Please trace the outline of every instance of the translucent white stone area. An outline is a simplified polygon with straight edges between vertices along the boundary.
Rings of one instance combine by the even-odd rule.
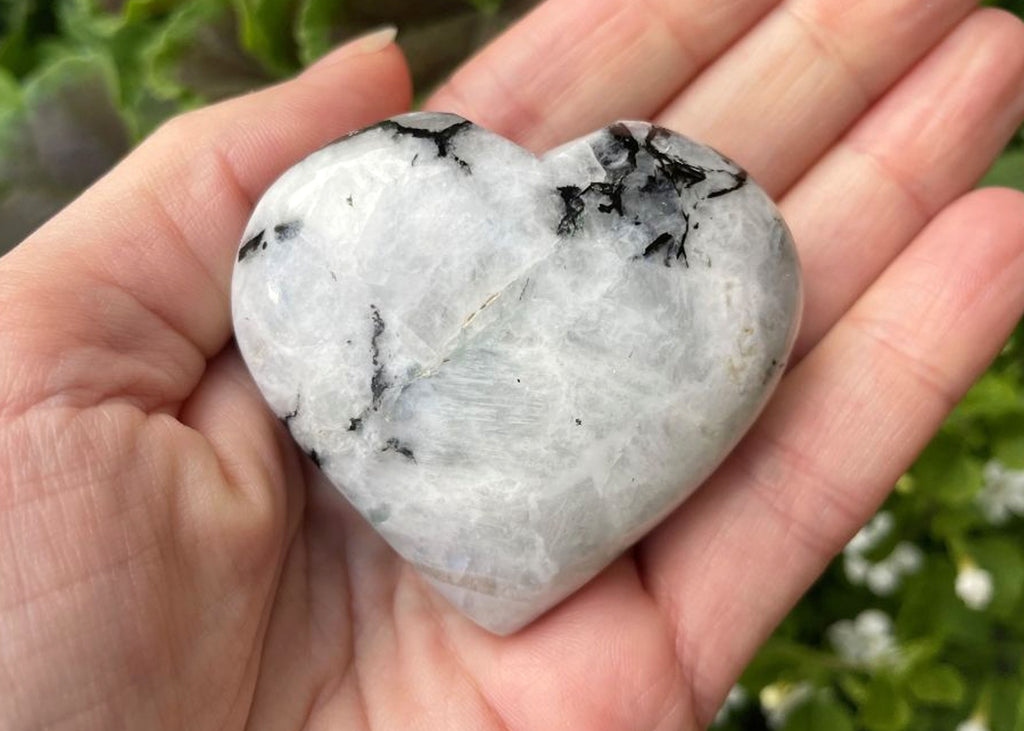
[[[292,167],[263,195],[246,229],[232,281],[233,315],[238,346],[269,405],[326,475],[393,547],[462,612],[492,632],[509,633],[523,626],[585,583],[680,504],[720,463],[758,414],[782,372],[795,335],[801,304],[799,267],[790,235],[770,199],[735,165],[707,147],[646,123],[621,122],[538,157],[454,115],[416,113],[395,118],[339,140]]]

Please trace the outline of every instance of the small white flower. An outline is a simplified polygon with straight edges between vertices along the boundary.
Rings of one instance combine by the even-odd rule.
[[[956,731],[990,731],[985,720],[978,716],[973,716],[973,717],[962,722],[956,727]]]
[[[892,622],[888,615],[879,610],[865,610],[854,620],[842,620],[829,627],[826,633],[830,642],[841,659],[847,662],[859,665],[873,667],[890,664],[898,660],[899,650],[894,636]]]
[[[826,633],[830,642],[840,657],[849,662],[860,662],[862,641],[852,620],[845,619],[836,622],[827,629]]]
[[[844,549],[846,553],[862,554],[870,550],[880,543],[892,531],[894,520],[892,514],[886,511],[881,511],[874,516],[871,521],[860,530],[850,541]]]
[[[893,627],[892,620],[884,611],[876,609],[868,609],[860,613],[857,618],[855,623],[858,631],[870,638],[885,637],[891,639]]]
[[[719,726],[725,723],[728,719],[733,711],[737,710],[747,703],[748,697],[746,690],[740,685],[737,684],[732,687],[723,703],[714,720],[711,726]]]
[[[977,493],[975,499],[980,509],[990,523],[997,525],[1004,523],[1014,514],[1024,516],[1024,471],[1007,469],[1000,461],[992,460],[986,464],[983,472],[984,482],[982,489]]]
[[[892,531],[894,523],[891,513],[881,512],[848,543],[843,552],[844,570],[847,580],[854,585],[866,584],[873,593],[880,596],[891,596],[900,586],[903,576],[915,573],[920,570],[924,560],[923,552],[915,545],[906,541],[899,542],[887,558],[873,564],[862,554],[873,548]]]
[[[993,459],[985,464],[983,470],[983,479],[986,484],[997,482],[1002,480],[1008,471],[1004,464],[997,460]]]
[[[759,700],[766,717],[769,726],[774,729],[779,729],[783,727],[791,712],[811,698],[813,694],[813,687],[805,681],[796,684],[780,683],[774,683],[764,687],[759,694]]]
[[[844,555],[844,571],[848,581],[852,584],[857,585],[862,585],[865,581],[871,565],[869,561],[859,554],[850,552]]]
[[[871,566],[867,572],[866,583],[869,589],[875,594],[879,596],[889,596],[893,594],[900,585],[900,574],[892,564],[888,561],[883,561]]]
[[[746,689],[741,685],[737,684],[732,687],[729,692],[725,701],[726,705],[731,708],[737,708],[745,705],[748,699],[748,695]]]
[[[991,574],[987,571],[970,562],[966,562],[961,566],[955,581],[955,592],[968,607],[975,610],[984,610],[991,602],[994,592],[994,586]]]
[[[920,570],[923,564],[924,559],[924,555],[920,548],[913,544],[907,541],[901,541],[894,548],[888,559],[902,574],[913,574]]]

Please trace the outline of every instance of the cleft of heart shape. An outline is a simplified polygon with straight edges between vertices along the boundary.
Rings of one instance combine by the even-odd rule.
[[[794,339],[801,307],[799,264],[789,232],[770,199],[738,166],[709,148],[647,123],[621,121],[539,157],[453,114],[413,113],[381,122],[318,150],[283,174],[258,202],[240,246],[232,282],[232,307],[237,343],[261,392],[297,442],[329,479],[405,560],[467,616],[496,634],[514,632],[575,591],[673,510],[715,469],[753,422],[780,377]]]

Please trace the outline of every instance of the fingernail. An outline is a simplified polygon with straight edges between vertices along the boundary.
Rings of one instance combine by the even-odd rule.
[[[387,25],[364,34],[345,44],[342,50],[348,51],[348,55],[364,55],[378,52],[389,46],[395,41],[398,30],[395,25]]]
[[[353,39],[316,61],[310,68],[333,64],[339,61],[353,58],[359,56],[374,54],[383,50],[393,43],[397,35],[398,29],[393,25],[387,25],[364,34]]]

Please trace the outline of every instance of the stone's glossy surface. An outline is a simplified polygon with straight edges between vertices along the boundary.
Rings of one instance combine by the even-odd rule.
[[[305,451],[376,529],[447,598],[482,626],[499,633],[515,631],[582,585],[680,503],[720,463],[758,413],[778,379],[791,347],[800,310],[799,271],[790,235],[770,200],[739,168],[710,149],[646,123],[621,122],[537,158],[512,143],[451,115],[419,113],[391,119],[324,147],[285,173],[262,197],[245,232],[233,279],[233,313],[238,344],[261,391]]]

